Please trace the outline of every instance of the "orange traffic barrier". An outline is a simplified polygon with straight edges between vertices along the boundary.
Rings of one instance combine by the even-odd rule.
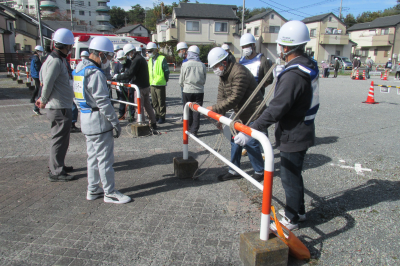
[[[354,79],[359,80],[359,70],[357,68],[356,77],[356,78]]]
[[[375,102],[374,99],[374,83],[375,82],[371,81],[371,84],[367,99],[365,102],[362,103],[373,104],[378,104],[378,102]]]
[[[382,80],[387,80],[387,72],[386,70],[384,76]]]
[[[365,72],[367,71],[363,70],[363,79],[361,80],[366,80],[366,77]]]

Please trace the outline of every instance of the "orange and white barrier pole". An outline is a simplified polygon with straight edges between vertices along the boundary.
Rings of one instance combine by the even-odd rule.
[[[7,63],[7,75],[11,75],[11,70],[10,63]]]
[[[270,227],[270,214],[271,208],[272,190],[274,167],[274,155],[272,147],[267,136],[263,133],[235,121],[234,127],[236,130],[250,136],[259,141],[263,148],[265,157],[264,168],[264,185],[261,184],[254,179],[206,144],[197,138],[188,131],[189,122],[189,110],[192,109],[225,125],[229,126],[232,120],[226,117],[209,110],[194,103],[189,102],[184,106],[183,123],[183,159],[188,159],[188,137],[190,137],[200,144],[242,176],[258,188],[263,191],[263,196],[261,220],[260,233],[260,240],[267,241],[269,237]]]
[[[21,80],[20,75],[20,66],[17,66],[17,80]]]
[[[27,77],[26,83],[31,83],[30,76],[30,74],[28,66],[25,66],[25,69]]]
[[[115,102],[118,102],[131,105],[133,106],[137,106],[137,121],[138,123],[142,123],[143,121],[143,115],[141,112],[141,97],[140,90],[136,85],[132,84],[122,83],[111,81],[107,81],[107,84],[111,85],[120,86],[131,88],[134,88],[136,92],[136,99],[137,103],[136,104],[128,102],[111,99]]]
[[[11,62],[11,66],[12,76],[15,77],[15,71],[14,66]]]
[[[176,71],[176,67],[175,63],[168,63],[168,65],[173,65],[174,67],[174,71]]]

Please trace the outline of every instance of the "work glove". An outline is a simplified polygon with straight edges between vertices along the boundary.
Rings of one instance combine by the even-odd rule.
[[[114,125],[114,130],[115,134],[113,136],[114,138],[118,138],[121,134],[121,127],[119,123],[115,126]]]
[[[244,146],[253,138],[245,134],[240,132],[239,134],[235,136],[234,140],[235,144],[242,146]]]
[[[117,78],[119,74],[115,74],[113,77],[113,80],[117,80]]]

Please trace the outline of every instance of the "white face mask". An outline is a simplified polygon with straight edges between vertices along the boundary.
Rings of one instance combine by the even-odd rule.
[[[108,57],[106,63],[103,63],[103,59],[101,62],[101,69],[103,69],[103,70],[108,68],[110,64],[110,60],[108,60]]]
[[[154,56],[153,53],[148,53],[148,57],[151,58]]]
[[[252,48],[250,47],[246,47],[248,48],[243,48],[243,55],[246,56],[250,56],[252,53]]]
[[[214,68],[213,69],[214,74],[216,74],[218,76],[222,76],[224,73],[225,68],[224,70],[220,70],[220,68],[218,67]]]
[[[39,57],[41,57],[43,54],[43,52],[37,52]]]
[[[281,56],[282,50],[280,44],[277,44],[277,52],[279,59]]]
[[[121,64],[125,64],[126,62],[126,60],[121,60],[119,61]]]

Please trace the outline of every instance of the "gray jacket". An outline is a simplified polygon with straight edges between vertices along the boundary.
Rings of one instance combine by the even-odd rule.
[[[204,93],[204,85],[206,81],[206,77],[207,73],[206,68],[204,64],[200,62],[192,60],[190,60],[183,64],[182,65],[179,80],[180,86],[183,87],[183,92],[188,93]]]
[[[55,49],[47,58],[43,64],[39,74],[42,79],[43,84],[41,98],[42,103],[46,104],[46,109],[57,109],[72,108],[74,95],[73,90],[70,84],[71,77],[68,71],[67,65],[68,63],[65,58],[61,56]]]
[[[106,77],[104,73],[98,69],[92,69],[86,69],[85,72],[84,86],[86,101],[89,106],[93,108],[98,108],[98,111],[94,111],[90,113],[81,113],[81,128],[84,135],[95,135],[111,131],[119,122],[118,118],[111,104],[109,96],[109,92],[106,81]],[[75,71],[78,72],[87,66],[95,66],[100,67],[92,60],[83,59],[77,66]]]

